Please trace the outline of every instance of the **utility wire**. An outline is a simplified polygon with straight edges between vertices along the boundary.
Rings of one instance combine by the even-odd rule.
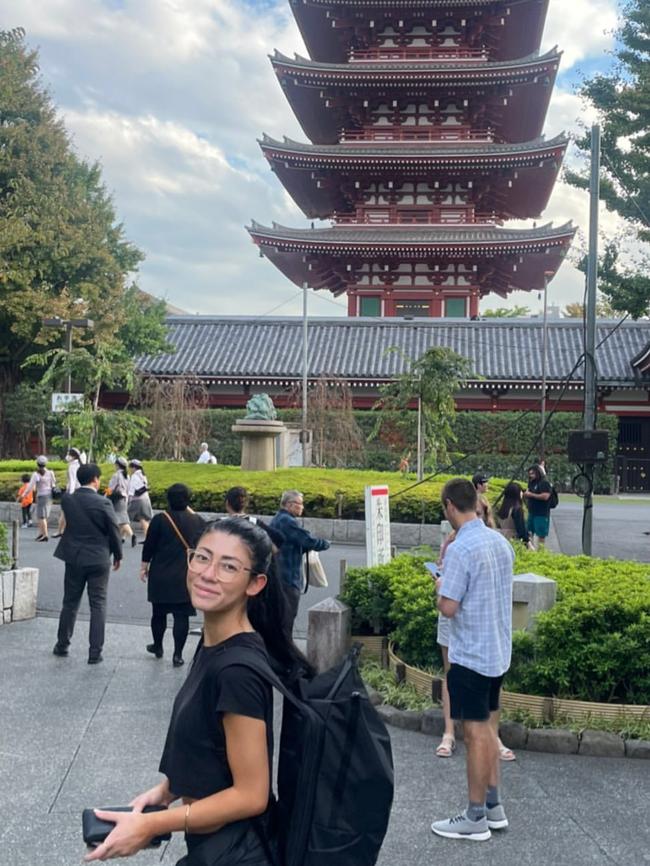
[[[570,384],[574,374],[585,359],[584,351],[578,358],[570,372],[561,380],[562,386],[561,390],[546,418],[544,424],[534,440],[532,445],[517,469],[510,481],[515,481],[538,444],[549,423],[558,410],[558,406]],[[419,486],[432,480],[442,474],[446,474],[469,457],[482,452],[478,451],[469,451],[450,464],[437,470],[421,480],[413,483],[390,495],[391,500]],[[515,427],[528,415],[539,410],[535,408],[523,411],[516,419],[499,432],[499,438],[503,437],[504,433]],[[600,348],[616,331],[630,315],[626,314],[602,339],[595,348]],[[495,437],[489,442],[482,445],[489,445],[497,442]]]

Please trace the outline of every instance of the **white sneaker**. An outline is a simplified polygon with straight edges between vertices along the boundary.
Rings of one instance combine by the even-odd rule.
[[[490,808],[488,806],[486,810],[486,815],[488,827],[492,830],[503,829],[507,828],[509,824],[504,808],[502,804],[498,804]]]
[[[456,839],[466,839],[476,841],[488,841],[491,837],[491,833],[488,824],[487,817],[483,817],[477,821],[473,821],[468,818],[466,812],[464,812],[452,818],[432,823],[431,828],[432,832],[442,837]]]

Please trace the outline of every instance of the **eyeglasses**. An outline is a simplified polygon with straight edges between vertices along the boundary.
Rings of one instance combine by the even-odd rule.
[[[202,550],[187,549],[187,556],[188,567],[196,574],[202,575],[209,569],[214,566],[217,578],[224,583],[228,583],[234,581],[241,573],[246,572],[253,574],[253,570],[245,567],[231,560],[222,558],[218,559],[214,559],[212,555]]]

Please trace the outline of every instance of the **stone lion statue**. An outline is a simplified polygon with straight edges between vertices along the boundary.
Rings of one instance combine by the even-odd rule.
[[[271,399],[265,392],[260,394],[256,394],[248,401],[246,406],[247,410],[246,419],[263,420],[276,420],[277,416],[277,412]]]

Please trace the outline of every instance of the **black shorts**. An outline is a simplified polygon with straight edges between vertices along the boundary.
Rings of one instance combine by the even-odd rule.
[[[499,698],[503,675],[496,677],[487,677],[460,665],[451,664],[446,678],[450,701],[451,718],[455,720],[478,721],[486,721],[491,713],[499,709]]]

